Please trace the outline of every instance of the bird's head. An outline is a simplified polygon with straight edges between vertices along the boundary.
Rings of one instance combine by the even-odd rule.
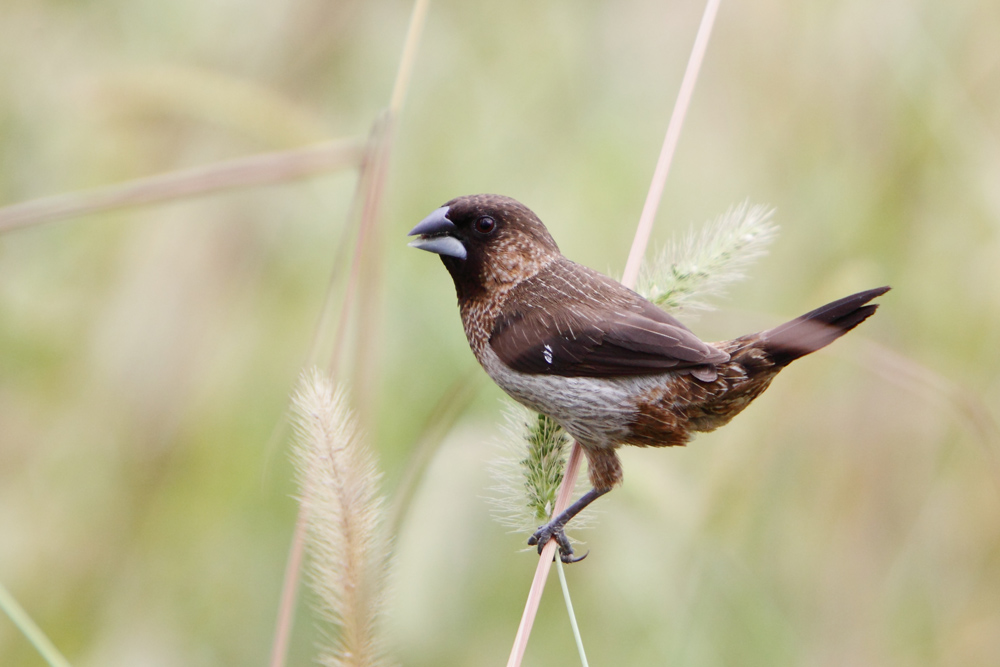
[[[532,211],[514,199],[498,195],[480,194],[453,199],[434,211],[408,233],[418,237],[408,245],[438,254],[453,278],[460,298],[469,297],[505,284],[515,284],[533,276],[546,265],[560,256],[559,249],[545,227]]]

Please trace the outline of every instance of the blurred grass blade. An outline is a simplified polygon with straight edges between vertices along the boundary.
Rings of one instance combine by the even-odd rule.
[[[134,116],[184,119],[234,132],[270,147],[305,146],[322,142],[331,136],[330,127],[320,113],[299,103],[273,86],[217,68],[171,64],[133,67],[100,75],[90,88],[91,96],[98,105],[106,106],[106,113],[113,119]]]
[[[361,206],[357,240],[338,321],[328,368],[334,376],[345,337],[347,321],[355,298],[367,241],[372,246],[377,239],[373,229],[377,220],[392,142],[394,123],[400,112],[410,78],[430,0],[415,0],[387,112],[374,120],[370,134],[362,149],[362,162],[352,207],[357,203]],[[300,553],[305,531],[296,530],[291,549],[292,557],[283,583],[282,600],[286,601],[279,610],[271,662],[272,667],[283,667],[287,653],[287,644],[291,631],[299,574],[299,565],[295,556]],[[374,373],[363,373],[367,354],[373,347],[362,347],[357,353],[359,378],[366,384]],[[372,280],[368,290],[369,294],[378,294],[378,257],[376,253],[369,253],[375,255],[373,265],[369,270]],[[375,328],[374,308],[368,308],[366,321],[359,328],[363,331]],[[320,338],[318,330],[313,343]],[[325,321],[321,315],[319,327]],[[360,341],[366,341],[366,336],[360,336]],[[364,395],[367,384],[361,387]]]
[[[922,397],[949,410],[957,422],[970,430],[982,448],[991,470],[991,475],[995,489],[1000,495],[1000,426],[983,399],[965,387],[912,358],[872,341],[864,341],[862,348],[867,367],[897,386]]]
[[[391,534],[398,534],[407,512],[413,505],[413,499],[419,482],[447,434],[476,397],[481,385],[482,376],[478,366],[471,366],[454,380],[442,394],[428,414],[420,433],[408,451],[410,452],[401,476],[395,488],[387,519]]]
[[[397,117],[401,110],[412,75],[413,67],[424,26],[429,6],[429,0],[416,0],[410,17],[408,29],[390,101],[389,110],[393,117]]]
[[[14,624],[26,637],[51,667],[70,667],[70,664],[5,587],[0,582],[0,607],[8,616]]]
[[[356,345],[354,353],[355,363],[352,385],[357,397],[357,407],[363,423],[373,410],[380,344],[380,309],[372,306],[380,297],[382,286],[382,265],[384,253],[381,249],[380,236],[381,230],[380,219],[390,162],[395,142],[397,124],[410,83],[429,6],[429,0],[415,0],[413,7],[388,107],[374,127],[371,149],[366,160],[366,186],[354,264],[349,279],[349,285],[345,301],[345,313],[355,295],[359,304],[368,304],[357,311]]]
[[[555,561],[558,575],[574,638],[580,658],[583,667],[589,667],[577,620],[571,599],[563,564],[560,558],[556,558]]]
[[[347,318],[356,299],[362,303],[373,303],[381,288],[381,266],[382,254],[378,249],[380,237],[378,224],[395,136],[396,125],[408,88],[430,0],[416,0],[413,7],[403,48],[388,106],[373,123],[365,154],[364,167],[360,180],[362,205],[355,248],[329,369],[334,372],[338,369],[339,356],[346,331]],[[371,401],[372,380],[377,374],[375,370],[377,342],[378,308],[368,307],[359,310],[357,344],[354,356],[356,362],[354,384],[363,418]],[[366,279],[361,280],[363,271]]]
[[[320,173],[359,166],[364,154],[364,142],[358,139],[343,139],[297,149],[260,154],[216,163],[200,167],[170,172],[91,190],[42,198],[0,208],[0,233],[36,224],[102,211],[150,204],[192,197],[229,189],[275,184],[308,177]]]

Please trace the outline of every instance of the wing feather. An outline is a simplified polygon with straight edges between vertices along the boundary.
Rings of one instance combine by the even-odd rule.
[[[700,340],[677,320],[619,283],[585,267],[563,260],[521,284],[512,293],[494,326],[489,344],[503,362],[517,371],[534,374],[550,374],[573,377],[606,377],[650,374],[717,364],[728,360],[728,354]]]

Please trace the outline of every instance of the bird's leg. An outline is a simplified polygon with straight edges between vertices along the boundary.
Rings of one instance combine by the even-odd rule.
[[[600,489],[594,488],[587,492],[560,514],[538,529],[528,540],[528,544],[533,546],[537,544],[539,555],[550,539],[555,539],[559,548],[560,559],[565,563],[572,563],[584,559],[587,554],[578,558],[573,557],[573,550],[568,539],[565,534],[564,529],[565,525],[582,510],[595,500],[610,491],[611,487]]]

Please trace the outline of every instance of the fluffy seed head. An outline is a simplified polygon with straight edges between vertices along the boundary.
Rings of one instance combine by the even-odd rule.
[[[335,629],[320,661],[328,667],[370,667],[386,664],[379,639],[379,628],[389,548],[382,531],[383,499],[378,493],[379,474],[373,457],[365,446],[346,404],[344,393],[316,369],[303,373],[292,401],[296,438],[292,456],[296,467],[303,511],[307,512],[311,583],[319,598],[322,613]]]
[[[723,295],[729,285],[744,278],[744,269],[764,254],[776,235],[779,227],[772,221],[773,209],[745,202],[731,208],[724,214],[698,231],[692,229],[680,240],[667,244],[651,263],[644,264],[640,273],[638,292],[661,307],[673,313],[684,310],[711,310],[708,298]]]

